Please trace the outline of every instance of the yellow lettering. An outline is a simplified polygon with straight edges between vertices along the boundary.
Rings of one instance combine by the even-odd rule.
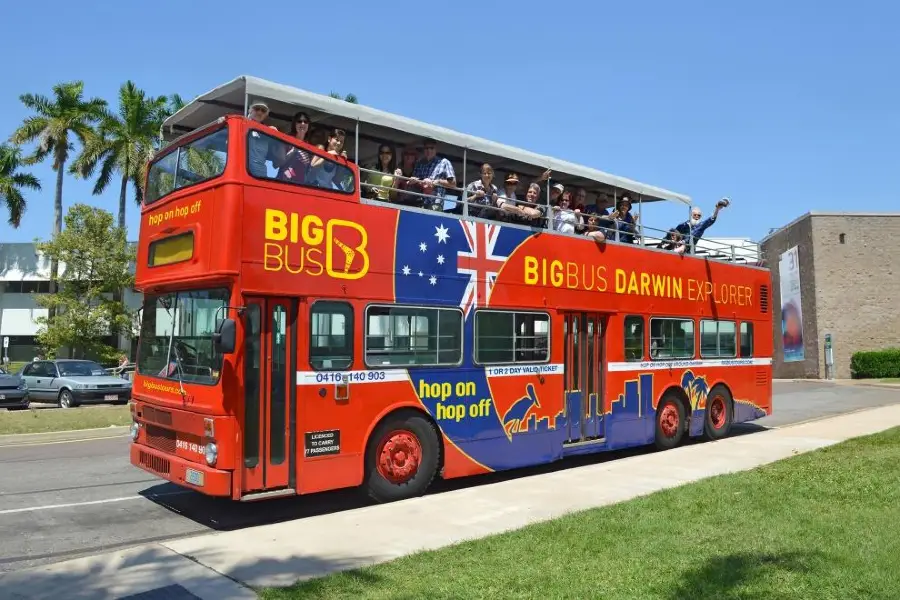
[[[650,296],[650,275],[647,273],[641,273],[640,278],[640,283],[641,295]]]
[[[537,259],[532,256],[526,256],[524,262],[524,269],[525,271],[523,279],[525,284],[530,285],[536,285],[538,280],[537,267]]]
[[[287,215],[282,211],[271,209],[266,209],[265,214],[265,240],[283,241],[287,236]]]
[[[608,286],[605,274],[606,272],[606,266],[598,266],[597,271],[597,275],[599,283],[597,287],[597,291],[604,292],[607,290]]]
[[[327,239],[333,242],[326,245],[326,270],[329,276],[340,279],[347,279],[354,280],[362,278],[369,270],[369,256],[365,250],[368,240],[366,230],[357,223],[340,219],[333,219],[328,221],[326,228]],[[358,246],[349,247],[337,238],[334,231],[338,226],[357,231],[360,235],[361,240]],[[334,269],[334,257],[333,248],[336,244],[339,248],[344,259],[342,268],[339,272]],[[350,268],[357,254],[362,257],[363,264],[358,271],[351,273]]]
[[[566,262],[566,286],[570,289],[578,289],[578,265],[572,262]]]
[[[269,271],[281,271],[284,265],[281,255],[282,253],[282,249],[280,245],[271,243],[264,243],[264,270]]]
[[[301,234],[304,243],[311,246],[315,246],[321,244],[323,240],[323,231],[322,233],[323,222],[318,216],[309,214],[303,217],[301,227],[302,229]],[[329,225],[332,224],[330,220]]]
[[[637,294],[638,290],[637,277],[635,273],[636,272],[632,272],[629,278],[627,292],[630,296],[630,294]]]
[[[562,266],[561,262],[557,260],[553,260],[550,265],[551,277],[551,284],[555,287],[561,287],[563,283],[563,279]]]
[[[682,289],[683,285],[683,280],[679,278],[670,278],[672,290],[670,296],[678,299],[682,299],[683,297]]]
[[[626,292],[626,287],[627,277],[625,271],[621,269],[616,269],[615,279],[616,281],[616,293],[622,294]]]

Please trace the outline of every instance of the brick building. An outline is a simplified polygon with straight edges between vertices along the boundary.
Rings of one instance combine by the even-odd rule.
[[[809,212],[761,240],[761,252],[772,271],[774,340],[773,372],[775,378],[825,378],[825,334],[832,335],[835,379],[851,378],[850,359],[853,352],[900,346],[900,253],[893,242],[900,239],[900,213],[835,213]]]

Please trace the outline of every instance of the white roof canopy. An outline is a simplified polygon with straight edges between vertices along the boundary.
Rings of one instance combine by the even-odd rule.
[[[303,109],[316,124],[344,128],[351,132],[358,123],[360,140],[389,141],[406,145],[415,144],[428,137],[440,142],[439,154],[462,160],[464,148],[467,161],[476,165],[488,160],[498,170],[514,170],[522,174],[539,173],[548,168],[553,170],[552,179],[563,181],[566,185],[581,186],[598,193],[598,187],[610,188],[620,196],[624,190],[631,192],[633,202],[638,200],[633,194],[641,194],[641,201],[670,200],[690,205],[689,196],[613,175],[591,168],[490,141],[346,101],[249,76],[241,76],[196,98],[166,120],[163,126],[164,139],[170,140],[214,121],[222,115],[236,113],[244,114],[248,104],[263,99],[270,109],[270,121],[290,123],[295,112]],[[470,180],[477,176],[477,170],[472,170]]]

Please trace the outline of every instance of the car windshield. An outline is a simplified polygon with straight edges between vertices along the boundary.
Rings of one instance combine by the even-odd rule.
[[[106,370],[98,363],[91,361],[58,361],[57,366],[61,377],[68,377],[101,376],[106,375]]]
[[[152,163],[149,169],[144,203],[148,205],[176,190],[220,176],[224,171],[228,154],[227,142],[228,130],[224,127],[213,132],[184,144],[168,152]]]
[[[144,300],[137,365],[137,371],[143,375],[195,383],[214,384],[218,380],[223,358],[215,349],[212,336],[221,320],[225,318],[223,307],[227,304],[229,293],[226,289],[175,292],[157,295],[146,295]]]

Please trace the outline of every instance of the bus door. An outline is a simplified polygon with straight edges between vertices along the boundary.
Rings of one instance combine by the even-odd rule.
[[[294,353],[296,346],[296,305],[289,300],[278,298],[246,298],[244,317],[244,363],[243,372],[245,389],[243,431],[243,493],[272,489],[285,488],[289,485],[291,437],[293,421],[290,417],[291,391],[295,384],[293,376]]]
[[[604,438],[603,412],[604,368],[604,347],[605,321],[599,314],[579,312],[564,314],[564,356],[566,409],[568,429],[567,434],[567,443],[585,442]]]

